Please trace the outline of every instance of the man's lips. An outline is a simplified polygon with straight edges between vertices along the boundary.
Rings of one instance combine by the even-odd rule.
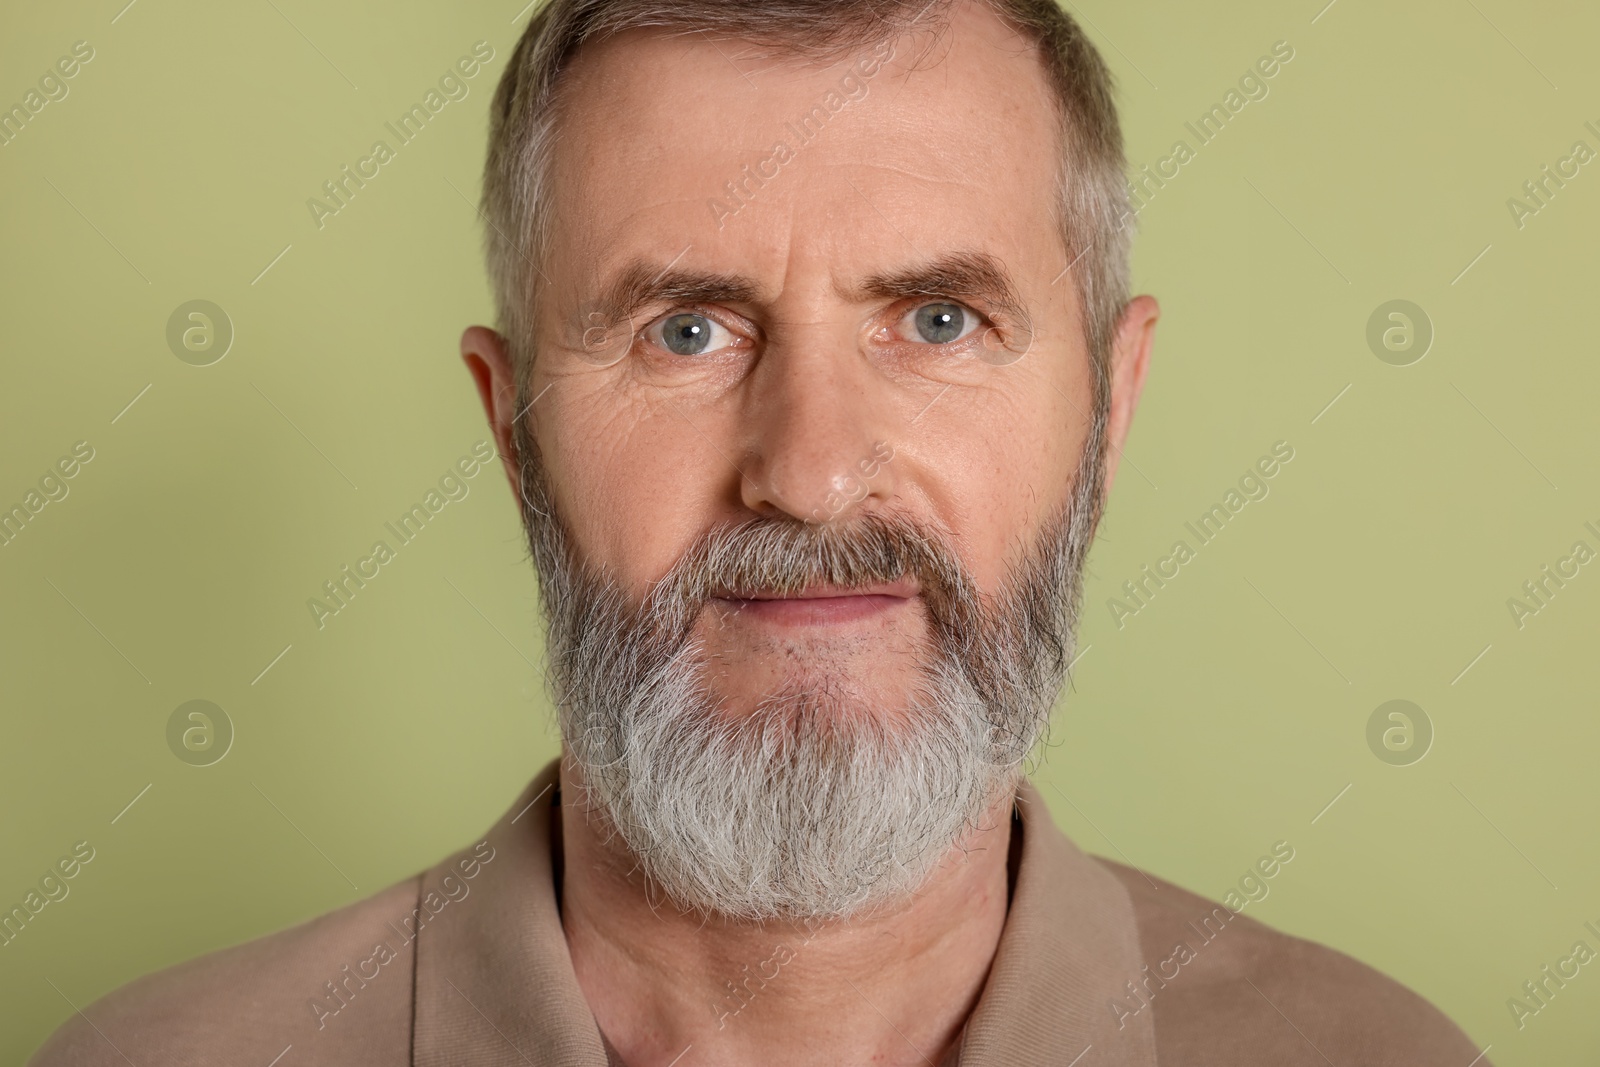
[[[791,625],[809,625],[855,621],[873,617],[905,607],[919,594],[919,582],[910,576],[891,582],[885,582],[853,587],[814,585],[794,593],[754,590],[725,594],[714,598],[727,606],[736,614],[756,620]]]

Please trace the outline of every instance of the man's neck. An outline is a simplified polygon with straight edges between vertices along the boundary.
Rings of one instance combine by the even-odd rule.
[[[933,1067],[944,1062],[981,994],[1006,919],[1012,797],[997,799],[978,829],[952,850],[913,898],[890,910],[839,924],[737,923],[683,913],[651,892],[616,840],[589,822],[568,760],[562,760],[558,835],[563,927],[580,986],[602,1032],[628,1067],[667,1067],[692,1046],[695,1067],[756,1063]]]

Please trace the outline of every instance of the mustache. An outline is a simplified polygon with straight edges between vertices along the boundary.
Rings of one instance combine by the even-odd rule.
[[[973,597],[973,582],[945,537],[904,516],[870,513],[844,524],[813,524],[786,518],[756,518],[713,529],[700,536],[646,597],[645,610],[652,615],[695,615],[712,598],[760,591],[788,597],[820,584],[846,589],[897,581],[911,574],[919,580],[919,593],[936,616],[946,616]]]

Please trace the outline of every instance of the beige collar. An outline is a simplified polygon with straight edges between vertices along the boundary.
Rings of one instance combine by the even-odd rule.
[[[469,1063],[483,1067],[608,1067],[605,1045],[576,980],[557,909],[551,853],[551,819],[559,762],[550,763],[486,835],[494,856],[471,882],[469,895],[441,911],[417,933],[412,1062],[419,1067]],[[1132,1016],[1121,1031],[1108,1003],[1141,977],[1138,932],[1132,902],[1114,874],[1078,850],[1054,825],[1036,789],[1025,782],[1017,796],[1024,832],[1015,890],[989,979],[962,1037],[960,1067],[1008,1067],[1049,1064],[1103,1067],[1156,1067],[1152,1014]],[[424,876],[423,890],[431,889],[464,851]]]

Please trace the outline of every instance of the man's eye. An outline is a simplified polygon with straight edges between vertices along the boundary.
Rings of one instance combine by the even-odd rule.
[[[978,314],[958,304],[947,302],[935,302],[921,305],[908,312],[902,324],[911,338],[932,344],[949,344],[963,339],[980,326],[982,321]]]
[[[681,312],[669,315],[648,327],[646,333],[649,339],[672,353],[683,356],[693,356],[724,348],[733,342],[733,336],[729,330],[707,316],[691,312]]]

